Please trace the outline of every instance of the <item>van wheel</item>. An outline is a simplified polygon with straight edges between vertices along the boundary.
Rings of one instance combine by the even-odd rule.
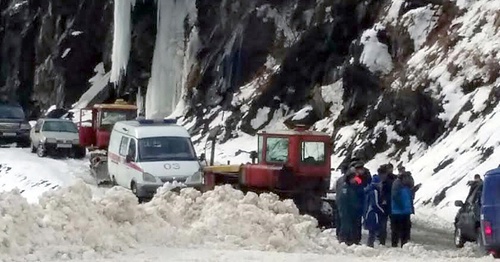
[[[460,228],[455,227],[454,240],[455,246],[458,248],[463,248],[465,243],[465,241]]]
[[[135,182],[133,180],[131,183],[131,190],[133,194],[137,196],[137,187]]]
[[[37,148],[37,155],[40,157],[44,157],[48,154],[47,153],[42,144],[40,143]]]

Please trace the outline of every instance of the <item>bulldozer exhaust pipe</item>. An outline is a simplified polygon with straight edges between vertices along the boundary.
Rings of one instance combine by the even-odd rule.
[[[207,139],[212,142],[210,160],[210,166],[213,166],[214,164],[215,151],[215,147],[216,139],[219,134],[222,130],[222,128],[221,126],[217,126],[210,131]]]

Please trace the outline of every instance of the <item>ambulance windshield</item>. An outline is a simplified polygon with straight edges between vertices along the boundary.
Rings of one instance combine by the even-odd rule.
[[[139,161],[142,162],[167,161],[195,161],[197,160],[195,152],[191,140],[187,137],[152,137],[148,138],[143,138],[138,140],[139,152]]]

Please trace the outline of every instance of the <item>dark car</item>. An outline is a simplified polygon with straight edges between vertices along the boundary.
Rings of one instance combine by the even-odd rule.
[[[475,242],[479,240],[480,232],[480,221],[481,199],[481,195],[483,187],[482,183],[479,182],[471,185],[471,189],[465,201],[465,203],[460,200],[455,201],[455,206],[460,207],[455,218],[454,227],[455,225],[455,244],[457,248],[462,248],[466,242]]]
[[[4,144],[17,143],[17,146],[22,147],[30,147],[30,140],[29,136],[31,127],[26,119],[25,114],[21,106],[17,104],[9,103],[4,103],[0,102],[0,144]]]
[[[485,175],[482,193],[482,204],[480,213],[481,219],[480,223],[481,227],[480,234],[481,239],[480,243],[486,252],[491,254],[496,258],[500,258],[500,167],[487,172]]]

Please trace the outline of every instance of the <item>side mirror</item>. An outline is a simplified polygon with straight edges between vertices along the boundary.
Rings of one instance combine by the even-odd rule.
[[[463,201],[459,200],[456,200],[454,204],[454,205],[458,207],[462,207],[464,205]]]
[[[199,157],[199,161],[205,161],[206,160],[206,156],[205,153],[201,153]]]
[[[125,159],[125,162],[128,163],[132,162],[134,160],[132,156],[131,155],[127,155]]]

